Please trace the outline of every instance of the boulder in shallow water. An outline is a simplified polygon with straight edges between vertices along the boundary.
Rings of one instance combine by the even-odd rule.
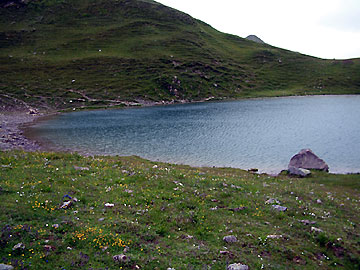
[[[299,153],[292,157],[288,166],[288,168],[292,167],[296,168],[311,169],[320,170],[328,172],[329,171],[329,167],[325,162],[312,152],[312,150],[308,149],[304,149],[299,152]]]

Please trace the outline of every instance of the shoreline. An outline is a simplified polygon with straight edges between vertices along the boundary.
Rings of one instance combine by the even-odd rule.
[[[6,151],[19,149],[32,152],[36,151],[40,151],[42,148],[40,144],[35,140],[27,137],[25,132],[26,127],[31,125],[38,119],[45,114],[30,114],[26,112],[22,111],[15,111],[11,112],[0,112],[0,151]]]
[[[223,102],[236,101],[237,99],[220,100],[208,99],[209,100],[194,101],[175,103],[158,102],[155,103],[147,102],[136,104],[129,104],[125,107],[117,108],[111,106],[99,108],[75,108],[63,111],[45,111],[34,113],[31,111],[16,110],[10,111],[0,111],[0,151],[23,150],[23,151],[32,152],[38,151],[43,152],[58,152],[77,153],[83,156],[92,156],[92,154],[83,152],[82,153],[73,149],[65,149],[57,147],[51,143],[39,139],[36,134],[30,131],[30,127],[38,123],[57,116],[64,113],[69,113],[77,111],[88,111],[114,109],[129,109],[160,106],[165,106],[181,104],[185,104],[210,102]],[[307,95],[305,96],[281,96],[276,98],[306,97],[309,96],[334,96],[332,95]],[[332,174],[359,174],[360,172],[350,172],[343,171],[339,172],[329,172]],[[267,172],[263,169],[259,169],[259,173],[263,173],[271,175],[275,175],[274,172]],[[262,99],[268,97],[257,97],[255,98],[248,98],[251,99]],[[165,162],[155,159],[148,159],[151,161]],[[248,170],[243,168],[237,168],[235,169]],[[183,163],[173,163],[180,165]],[[185,164],[189,166],[195,166],[193,165]],[[351,95],[342,95],[345,96],[353,96]],[[202,167],[210,167],[208,166],[199,166]],[[282,172],[281,170],[276,175]]]

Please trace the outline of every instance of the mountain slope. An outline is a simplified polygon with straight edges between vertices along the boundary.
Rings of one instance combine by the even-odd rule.
[[[129,0],[20,0],[18,1],[6,1],[0,8],[0,90],[1,106],[5,108],[17,104],[58,108],[107,104],[120,104],[124,101],[138,102],[143,100],[158,101],[185,100],[189,101],[210,98],[235,98],[284,95],[360,93],[360,59],[341,61],[323,60],[280,49],[264,44],[259,44],[234,36],[221,33],[208,25],[185,14],[152,1]]]

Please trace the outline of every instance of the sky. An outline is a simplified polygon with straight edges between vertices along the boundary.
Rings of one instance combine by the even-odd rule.
[[[184,12],[209,24],[219,31],[243,37],[250,35],[256,35],[268,44],[278,47],[325,59],[344,59],[360,57],[360,0],[155,0],[158,2]]]

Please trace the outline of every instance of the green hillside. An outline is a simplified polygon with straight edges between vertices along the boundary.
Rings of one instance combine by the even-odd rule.
[[[324,60],[261,44],[217,31],[210,26],[183,13],[149,0],[25,0],[9,1],[5,0],[0,5],[0,108],[5,109],[17,105],[44,107],[59,109],[82,106],[119,105],[126,101],[134,102],[183,100],[190,101],[211,98],[238,98],[266,96],[317,94],[341,94],[360,93],[360,59],[342,60]]]

